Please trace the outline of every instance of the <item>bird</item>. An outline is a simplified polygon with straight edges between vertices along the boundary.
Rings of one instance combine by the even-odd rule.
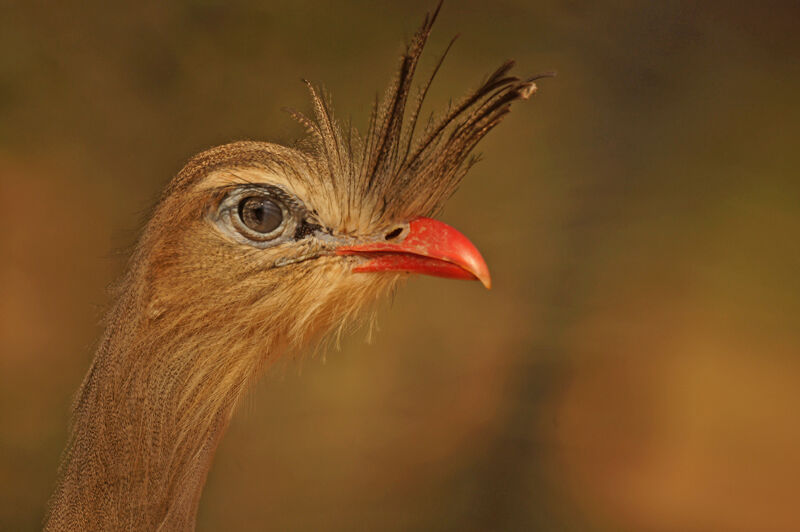
[[[463,97],[422,123],[421,110],[426,94],[450,47],[451,41],[424,82],[414,88],[415,71],[442,4],[438,4],[407,43],[394,80],[374,106],[366,133],[336,119],[328,92],[307,81],[313,113],[290,112],[306,131],[304,139],[290,147],[259,141],[240,141],[212,148],[193,157],[167,185],[144,228],[115,293],[95,355],[73,403],[71,428],[45,522],[45,530],[193,530],[203,487],[216,450],[236,408],[248,389],[278,357],[305,349],[369,319],[377,302],[393,292],[400,281],[416,274],[477,281],[490,288],[489,268],[476,247],[460,232],[435,218],[477,158],[472,153],[478,142],[506,116],[512,103],[534,95],[540,75],[522,79],[510,74],[514,61],[507,61]]]

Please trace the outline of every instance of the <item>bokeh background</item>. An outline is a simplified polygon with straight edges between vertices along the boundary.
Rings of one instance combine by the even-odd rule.
[[[799,12],[794,2],[620,2],[496,0],[446,3],[420,73],[427,73],[451,36],[461,34],[433,89],[431,102],[445,105],[510,56],[521,74],[558,70],[531,101],[519,105],[479,149],[484,154],[444,213],[444,219],[471,237],[490,263],[496,288],[487,293],[478,284],[414,278],[381,313],[379,334],[367,345],[361,332],[324,357],[296,359],[276,367],[251,393],[221,446],[201,503],[198,530],[799,530],[800,466],[800,67]],[[301,77],[326,84],[340,113],[365,127],[371,102],[391,79],[397,56],[434,1],[177,1],[173,2],[2,2],[0,20],[0,530],[39,529],[66,434],[69,403],[89,364],[109,292],[160,190],[190,156],[208,147],[240,138],[291,142],[303,132],[281,108],[310,109]]]

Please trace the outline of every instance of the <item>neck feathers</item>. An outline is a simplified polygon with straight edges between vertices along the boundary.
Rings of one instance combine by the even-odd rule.
[[[194,235],[191,243],[153,238],[153,221],[133,258],[131,270],[121,286],[121,296],[108,318],[108,327],[74,406],[73,427],[61,467],[61,480],[52,499],[46,530],[193,530],[200,496],[215,450],[243,393],[264,367],[287,349],[297,351],[333,329],[344,327],[395,286],[396,276],[370,278],[343,275],[342,262],[329,257],[297,265],[293,270],[278,268],[255,278],[240,278],[221,260],[203,263],[208,254]],[[172,258],[177,249],[189,255]]]
[[[189,334],[168,325],[164,319],[124,319],[130,312],[129,297],[124,297],[112,314],[111,323],[80,391],[75,407],[72,432],[62,465],[61,480],[52,500],[46,530],[98,530],[121,529],[144,530],[192,530],[201,491],[215,451],[240,396],[257,371],[259,360],[272,343],[270,338],[260,337],[258,349],[260,357],[247,355],[254,346],[245,341],[220,351],[216,338],[224,332],[207,327],[201,332],[189,329]],[[228,356],[233,349],[237,356]]]

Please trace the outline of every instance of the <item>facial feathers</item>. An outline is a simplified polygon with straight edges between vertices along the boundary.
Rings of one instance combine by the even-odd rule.
[[[478,142],[505,117],[514,101],[530,97],[536,91],[535,78],[521,79],[508,74],[514,62],[505,62],[476,88],[418,128],[423,101],[450,45],[423,84],[414,90],[413,83],[418,64],[439,9],[425,19],[402,55],[396,77],[379,104],[374,106],[368,129],[363,135],[353,128],[343,128],[334,115],[328,95],[308,83],[313,107],[313,119],[295,111],[292,115],[304,125],[309,135],[295,149],[265,142],[238,142],[210,149],[193,158],[167,188],[137,250],[130,275],[132,284],[145,283],[148,293],[142,300],[149,316],[186,317],[186,326],[174,323],[172,329],[181,330],[198,322],[195,310],[202,310],[206,326],[223,313],[246,329],[267,321],[288,334],[287,344],[300,345],[307,338],[342,324],[395,285],[398,275],[351,276],[347,257],[332,257],[325,247],[327,238],[365,238],[421,216],[429,216],[440,210],[474,161],[470,154]],[[226,190],[247,184],[276,186],[302,203],[307,223],[320,230],[311,238],[291,240],[264,250],[226,239],[208,222]],[[275,268],[284,263],[292,267]]]

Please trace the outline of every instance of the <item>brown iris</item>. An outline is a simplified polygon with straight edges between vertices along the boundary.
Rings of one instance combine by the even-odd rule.
[[[264,234],[270,233],[279,227],[283,220],[283,214],[281,209],[275,202],[263,197],[249,197],[244,199],[239,203],[238,210],[239,217],[246,227],[256,232]]]

